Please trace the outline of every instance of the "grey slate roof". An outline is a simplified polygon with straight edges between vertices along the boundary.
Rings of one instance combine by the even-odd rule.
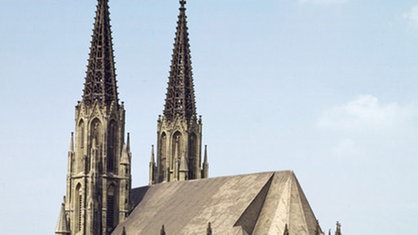
[[[276,234],[283,235],[287,223],[289,234],[310,235],[322,234],[314,214],[293,172],[289,171],[279,171],[244,175],[165,183],[135,189],[132,191],[133,201],[138,203],[128,218],[116,228],[112,234],[121,235],[124,227],[127,235],[144,235],[159,234],[163,224],[167,235],[198,234],[206,234],[209,221],[213,234]]]

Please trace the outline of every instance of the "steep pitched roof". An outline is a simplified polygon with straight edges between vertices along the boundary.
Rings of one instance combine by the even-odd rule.
[[[315,216],[293,172],[289,171],[281,171],[226,177],[176,182],[162,183],[133,190],[133,201],[138,204],[127,219],[114,230],[113,235],[120,235],[125,227],[127,235],[150,234],[157,234],[164,224],[166,235],[199,234],[206,234],[209,221],[214,234],[283,234],[287,225],[289,234],[308,235],[315,235],[318,227]]]
[[[118,95],[116,82],[115,65],[114,60],[112,38],[111,33],[110,16],[108,4],[108,0],[98,0],[97,8],[93,32],[88,63],[83,93],[83,102],[87,105],[92,105],[97,100],[100,105],[109,105],[114,101],[118,102]]]
[[[186,2],[185,0],[180,0],[181,5],[179,9],[180,11],[178,18],[177,27],[172,58],[171,63],[168,86],[166,95],[164,111],[164,116],[171,121],[174,117],[179,116],[183,117],[189,120],[191,117],[196,116],[195,98],[192,71],[190,49],[188,34],[186,10],[185,6]]]

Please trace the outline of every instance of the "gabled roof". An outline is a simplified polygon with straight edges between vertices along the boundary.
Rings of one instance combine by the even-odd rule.
[[[225,177],[164,183],[132,190],[133,201],[138,204],[127,219],[116,228],[112,234],[121,235],[124,227],[127,235],[150,234],[158,234],[164,224],[166,235],[199,234],[206,234],[209,221],[211,225],[212,234],[284,234],[286,225],[290,234],[305,235],[303,234],[314,235],[321,232],[314,214],[293,172],[289,171],[282,171]]]
[[[83,102],[87,105],[92,106],[96,100],[101,105],[110,105],[113,101],[118,102],[118,95],[116,81],[115,67],[111,32],[110,17],[108,2],[108,0],[98,0],[97,8],[93,32],[87,69],[83,93]]]

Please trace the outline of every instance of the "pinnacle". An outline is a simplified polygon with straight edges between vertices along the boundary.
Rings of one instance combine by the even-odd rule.
[[[66,217],[65,210],[65,203],[62,203],[61,206],[61,208],[55,234],[70,234],[70,230],[68,222]]]
[[[185,9],[185,4],[187,3],[186,0],[180,0],[180,2],[181,8],[179,9]]]
[[[70,152],[74,152],[74,134],[75,133],[71,132],[70,147]]]
[[[152,145],[151,156],[151,158],[150,163],[155,164],[155,158],[154,149],[154,145]]]
[[[204,152],[204,164],[208,164],[207,153],[207,145],[205,145]]]

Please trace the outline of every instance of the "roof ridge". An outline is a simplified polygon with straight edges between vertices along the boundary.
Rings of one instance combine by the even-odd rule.
[[[240,226],[249,234],[253,234],[255,228],[258,221],[258,219],[263,208],[264,204],[272,183],[274,177],[274,173],[267,181],[264,185],[259,192],[251,202],[234,225],[234,227],[236,226]]]
[[[305,201],[305,198],[299,199],[295,197],[303,197],[299,190],[294,175],[291,171],[283,171],[279,172],[272,172],[215,178],[191,181],[162,183],[137,190],[131,194],[136,200],[135,207],[127,220],[126,220],[116,228],[113,234],[120,234],[125,225],[127,233],[134,231],[141,234],[152,234],[159,231],[163,223],[172,234],[206,234],[209,221],[214,234],[220,231],[225,234],[242,234],[242,230],[249,234],[282,234],[287,223],[290,234],[314,234],[317,228],[316,219],[313,214],[306,210],[301,210],[302,206],[298,200]],[[300,219],[305,211],[307,220]]]
[[[192,179],[185,181],[178,181],[162,182],[158,184],[152,185],[144,185],[132,188],[132,190],[141,188],[150,187],[157,187],[160,185],[175,183],[183,184],[184,183],[191,183],[200,181],[204,181],[217,179],[228,178],[232,178],[241,177],[259,175],[266,174],[272,174],[281,173],[281,174],[285,173],[290,174],[294,174],[292,170],[285,170],[281,171],[269,171],[252,173],[248,173],[236,175],[219,176],[207,178],[196,179]]]

